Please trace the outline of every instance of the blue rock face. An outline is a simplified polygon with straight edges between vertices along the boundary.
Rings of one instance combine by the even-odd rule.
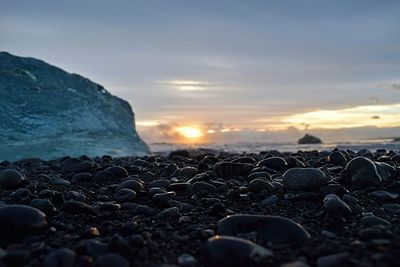
[[[78,156],[82,155],[97,156],[107,155],[116,156],[122,156],[141,155],[149,153],[149,148],[140,138],[135,129],[134,115],[128,102],[112,95],[101,86],[77,74],[71,74],[37,59],[18,57],[5,52],[0,52],[0,160],[16,160],[29,157],[36,157],[44,159],[49,159],[67,156]]]

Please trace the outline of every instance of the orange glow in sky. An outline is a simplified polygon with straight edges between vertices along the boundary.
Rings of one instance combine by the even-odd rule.
[[[176,129],[179,134],[186,138],[191,139],[193,140],[198,139],[203,136],[203,133],[201,129],[197,127],[183,126],[185,127],[179,127]]]

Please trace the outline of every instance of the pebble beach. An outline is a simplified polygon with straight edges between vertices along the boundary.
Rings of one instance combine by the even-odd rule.
[[[110,156],[94,157],[82,156],[78,158],[68,157],[48,161],[32,158],[12,162],[2,161],[0,165],[0,266],[42,266],[51,267],[88,266],[111,267],[140,266],[267,266],[298,267],[315,266],[322,267],[345,266],[398,266],[400,250],[400,153],[386,149],[353,151],[347,150],[280,152],[275,150],[252,153],[231,153],[197,149],[173,151],[167,154],[138,157],[114,158]]]

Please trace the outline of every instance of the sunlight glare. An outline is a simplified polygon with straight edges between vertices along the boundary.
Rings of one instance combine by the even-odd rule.
[[[203,136],[203,134],[200,128],[196,127],[192,127],[187,126],[183,127],[178,127],[177,129],[178,133],[187,138],[192,139],[197,139]]]

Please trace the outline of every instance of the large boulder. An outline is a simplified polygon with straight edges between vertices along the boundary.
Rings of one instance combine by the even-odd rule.
[[[111,94],[100,85],[95,83],[80,75],[68,73],[56,67],[37,59],[18,57],[5,52],[0,52],[0,160],[15,160],[28,157],[38,157],[47,159],[65,156],[79,156],[85,154],[91,156],[98,156],[106,154],[114,156],[120,156],[141,155],[149,153],[148,147],[140,138],[135,129],[134,114],[129,103]]]

